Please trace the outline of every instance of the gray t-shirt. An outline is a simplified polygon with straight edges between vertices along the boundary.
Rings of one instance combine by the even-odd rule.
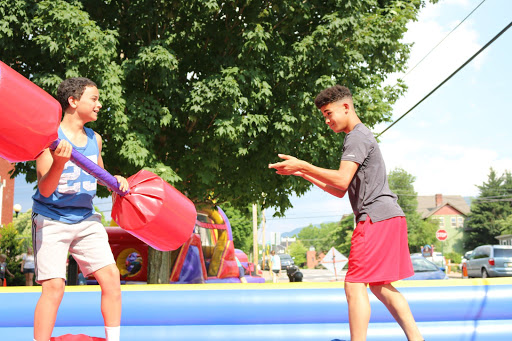
[[[360,123],[355,126],[353,130],[346,135],[343,146],[343,152],[341,160],[354,162],[359,164],[359,167],[355,174],[349,186],[348,191],[349,197],[357,222],[365,221],[368,215],[371,218],[372,222],[376,222],[399,216],[405,216],[397,201],[397,197],[389,188],[386,170],[383,158],[376,140],[371,132],[367,127]]]

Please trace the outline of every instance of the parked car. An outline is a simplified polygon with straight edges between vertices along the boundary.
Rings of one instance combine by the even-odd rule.
[[[462,269],[464,265],[470,257],[473,251],[467,251],[464,255],[461,260],[460,269]]]
[[[281,262],[281,268],[282,270],[286,270],[288,266],[294,265],[294,261],[292,257],[290,255],[286,254],[279,254],[279,255]]]
[[[481,278],[493,277],[512,276],[512,246],[506,245],[483,245],[474,249],[470,257],[466,262],[468,277],[483,277]]]
[[[442,252],[433,252],[431,256],[424,256],[424,258],[430,261],[440,268],[443,271],[447,270],[446,269],[446,260]],[[422,253],[414,253],[410,255],[413,256],[423,256]]]
[[[281,264],[281,268],[282,270],[286,270],[288,266],[293,265],[294,265],[294,261],[292,257],[290,255],[286,254],[277,254],[280,258]],[[267,255],[266,257],[265,255],[265,267],[262,266],[262,262],[260,259],[260,268],[264,270],[269,270],[269,264],[271,256]]]
[[[414,275],[403,280],[428,280],[447,279],[449,278],[442,269],[432,262],[428,260],[424,257],[420,255],[411,255],[411,259],[413,266],[414,271]]]

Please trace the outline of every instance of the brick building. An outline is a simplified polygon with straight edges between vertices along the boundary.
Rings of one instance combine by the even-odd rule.
[[[14,191],[14,179],[11,179],[9,172],[15,167],[10,163],[4,159],[0,158],[0,225],[4,226],[12,222],[13,218]]]

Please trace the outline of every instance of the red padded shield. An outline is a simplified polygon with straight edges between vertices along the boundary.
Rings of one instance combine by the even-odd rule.
[[[178,248],[187,241],[193,232],[197,216],[195,205],[184,195],[152,172],[142,170],[128,179],[130,193],[122,197],[114,193],[113,198],[114,202],[111,215],[118,225],[128,232],[157,250],[164,251],[170,251]]]
[[[58,137],[58,128],[61,120],[62,112],[59,102],[46,92],[4,63],[0,61],[0,115],[1,119],[0,130],[0,156],[11,162],[19,162],[33,160]]]

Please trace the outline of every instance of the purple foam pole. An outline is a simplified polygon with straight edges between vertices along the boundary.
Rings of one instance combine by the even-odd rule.
[[[125,193],[119,189],[119,185],[117,179],[113,176],[107,171],[99,166],[79,152],[74,149],[72,149],[71,159],[75,164],[88,173],[107,186],[111,190],[115,192],[121,196],[124,196],[129,193],[128,189]],[[62,139],[57,139],[48,147],[52,150],[55,150]]]

